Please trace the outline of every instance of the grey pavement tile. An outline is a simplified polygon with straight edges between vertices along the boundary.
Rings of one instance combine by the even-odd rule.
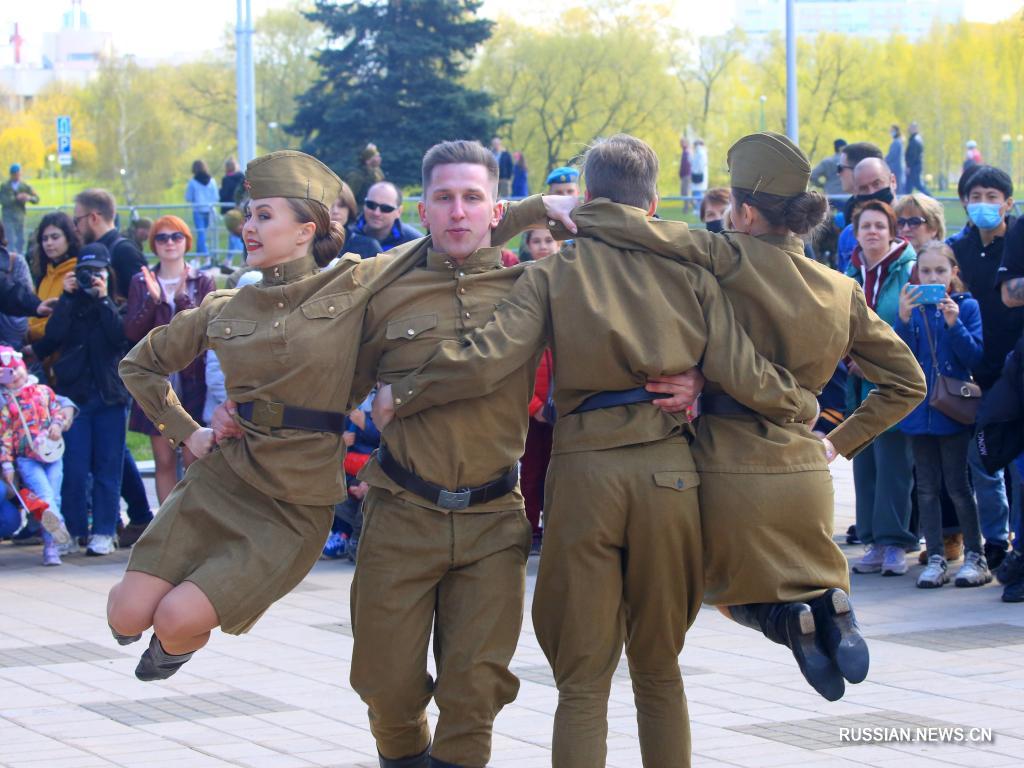
[[[124,658],[125,654],[104,646],[87,642],[50,645],[14,647],[0,649],[0,669],[16,667],[36,667],[60,664]]]
[[[116,566],[120,572],[129,560],[131,549],[118,549],[109,555],[102,556],[98,557],[94,556],[87,556],[84,551],[80,554],[65,557],[61,560],[65,565],[69,565],[81,567],[104,566]]]
[[[325,585],[307,581],[303,581],[294,588],[291,593],[297,593],[314,592],[330,590],[335,588],[329,585]]]
[[[728,730],[813,751],[868,745],[875,746],[894,746],[904,743],[915,743],[919,729],[942,728],[956,728],[959,724],[953,722],[891,710],[860,714],[851,714],[791,721],[731,726]],[[909,729],[911,741],[890,741],[865,740],[856,734],[876,728],[893,729]],[[842,739],[840,729],[850,729],[851,738]]]
[[[209,694],[152,698],[143,700],[87,703],[78,705],[82,708],[125,725],[145,725],[157,723],[179,721],[192,721],[222,717],[263,714],[295,710],[299,708],[271,698],[247,691],[225,691]]]
[[[336,633],[350,637],[352,637],[352,630],[350,622],[347,620],[343,620],[339,622],[312,625],[314,628]]]
[[[890,642],[940,652],[947,652],[982,649],[1024,644],[1024,626],[1005,623],[989,623],[943,629],[932,629],[870,636],[870,640]]]

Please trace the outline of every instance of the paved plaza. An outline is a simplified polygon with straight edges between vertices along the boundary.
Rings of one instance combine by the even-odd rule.
[[[170,681],[139,683],[132,674],[144,642],[122,649],[111,640],[104,618],[105,594],[125,568],[125,551],[105,558],[67,557],[62,568],[39,567],[40,547],[0,546],[0,765],[9,768],[211,768],[215,766],[368,768],[378,764],[363,705],[348,684],[352,639],[347,615],[352,564],[321,561],[296,591],[273,607],[250,634],[240,638],[218,635]],[[860,619],[871,642],[872,664],[868,681],[850,688],[842,701],[828,704],[803,682],[788,650],[722,618],[715,609],[703,608],[680,658],[689,701],[695,766],[874,766],[881,768],[954,765],[995,767],[1024,764],[1024,606],[1001,603],[1000,588],[916,590],[917,558],[904,577],[854,576],[854,595]],[[557,693],[527,612],[513,670],[523,682],[517,701],[503,710],[495,723],[493,767],[539,768],[550,764],[550,738]],[[614,682],[609,709],[609,767],[637,768],[641,765],[629,677],[624,660]],[[840,460],[834,470],[837,494],[836,531],[842,533],[854,518],[850,465]],[[853,743],[844,737],[890,736],[882,743]],[[536,582],[537,558],[530,559],[528,592]],[[972,729],[991,729],[991,741],[966,741],[987,734]],[[848,557],[858,556],[861,548],[842,545]]]

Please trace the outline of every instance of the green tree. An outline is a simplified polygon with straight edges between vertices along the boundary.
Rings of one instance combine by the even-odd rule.
[[[316,83],[299,98],[299,107],[289,131],[303,138],[303,148],[341,171],[355,164],[358,151],[371,141],[380,148],[388,178],[403,186],[417,184],[423,152],[436,142],[452,138],[488,139],[498,125],[490,110],[491,98],[485,93],[469,89],[461,83],[470,56],[490,35],[492,23],[474,16],[481,3],[477,0],[353,0],[339,4],[319,0],[309,18],[324,25],[332,44],[315,57],[322,73]]]

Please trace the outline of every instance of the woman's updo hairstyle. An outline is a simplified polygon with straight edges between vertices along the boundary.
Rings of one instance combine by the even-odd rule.
[[[299,223],[314,223],[316,227],[314,238],[312,242],[311,251],[318,266],[324,267],[343,252],[346,236],[345,228],[340,224],[331,220],[328,208],[318,201],[288,197],[287,200]]]
[[[829,206],[827,198],[819,192],[811,190],[787,197],[765,192],[754,192],[733,187],[732,192],[737,204],[748,204],[757,209],[772,227],[784,226],[797,235],[806,234],[821,224],[827,217]]]

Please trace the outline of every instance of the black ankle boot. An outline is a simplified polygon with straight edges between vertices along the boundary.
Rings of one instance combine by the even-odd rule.
[[[143,652],[135,672],[137,678],[143,681],[152,681],[166,679],[176,673],[180,667],[192,657],[193,652],[177,655],[170,654],[165,651],[155,633],[147,650]]]
[[[464,767],[457,764],[447,762],[431,756],[429,762],[429,768],[462,768]]]
[[[785,646],[791,650],[801,672],[809,684],[821,695],[829,701],[836,701],[844,695],[845,687],[841,673],[833,660],[825,653],[815,632],[814,615],[809,605],[802,603],[762,603],[730,606],[730,615],[740,624],[761,631],[768,639]]]
[[[142,634],[130,635],[122,635],[117,632],[108,624],[113,637],[119,645],[126,646],[141,639]]]
[[[814,615],[818,636],[826,652],[835,662],[844,678],[851,683],[860,683],[866,678],[869,667],[869,653],[867,644],[860,630],[848,595],[842,589],[830,589],[823,595],[810,602]]]
[[[380,768],[429,768],[430,764],[429,751],[429,747],[421,753],[414,755],[396,759],[389,759],[379,755],[379,762]]]

